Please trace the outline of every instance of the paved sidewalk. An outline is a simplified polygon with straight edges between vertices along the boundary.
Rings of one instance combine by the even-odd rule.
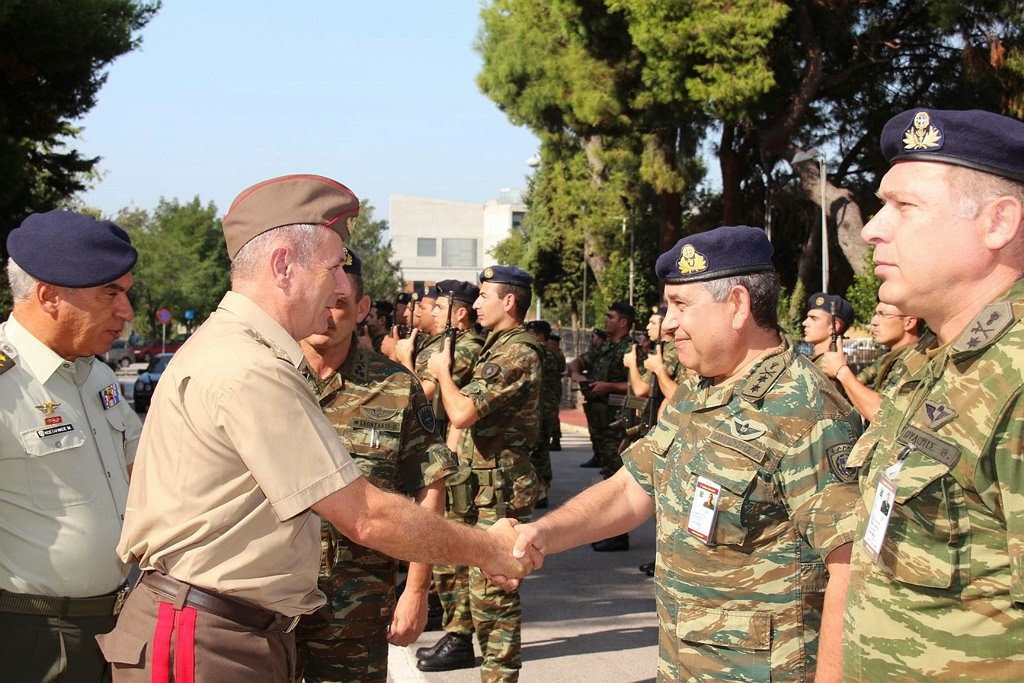
[[[652,580],[639,572],[637,566],[654,558],[654,522],[650,520],[630,534],[630,551],[598,554],[586,546],[548,557],[542,569],[526,579],[521,589],[524,613],[523,640],[524,665],[519,679],[525,683],[548,681],[592,683],[618,683],[655,681],[657,661],[657,627]],[[552,453],[554,477],[550,503],[555,507],[600,478],[596,470],[577,466],[593,455],[581,409],[562,409],[562,451]],[[437,673],[418,672],[414,652],[419,647],[432,645],[443,632],[425,632],[417,642],[407,648],[390,647],[389,680],[394,682],[469,683],[479,682],[479,668]],[[481,660],[477,646],[477,666]]]

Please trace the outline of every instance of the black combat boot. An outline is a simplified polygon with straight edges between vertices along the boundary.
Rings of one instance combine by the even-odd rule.
[[[445,632],[443,636],[432,646],[418,648],[415,653],[417,658],[421,659],[425,657],[429,657],[434,655],[453,637],[460,634]]]
[[[422,671],[447,671],[465,668],[471,668],[475,666],[475,656],[473,648],[471,635],[465,634],[448,633],[439,645],[440,646],[435,653],[419,658],[417,668]]]

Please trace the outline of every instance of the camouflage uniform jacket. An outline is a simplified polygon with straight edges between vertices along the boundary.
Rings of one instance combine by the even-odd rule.
[[[504,516],[503,508],[514,514],[521,509],[529,510],[540,490],[539,480],[530,462],[530,456],[539,436],[539,414],[542,379],[540,342],[520,325],[510,329],[492,333],[488,337],[469,383],[460,390],[462,394],[472,399],[479,418],[471,428],[463,430],[458,447],[460,463],[470,465],[479,478],[479,487],[474,497],[477,508],[495,508],[499,516]]]
[[[1024,281],[1018,281],[1005,296],[986,306],[955,341],[940,348],[929,333],[907,359],[907,371],[883,403],[874,422],[851,455],[850,466],[859,466],[861,496],[845,622],[844,673],[846,680],[1022,680],[1024,672],[1024,366]],[[880,554],[875,562],[862,542],[881,474],[901,460],[892,507]]]
[[[561,394],[562,378],[565,368],[565,357],[544,345],[540,348],[542,356],[542,374],[541,411],[543,415],[557,415]]]
[[[673,341],[663,341],[659,342],[662,349],[662,359],[666,372],[677,384],[681,384],[687,378],[687,371],[686,367],[682,365],[678,355],[678,350]],[[652,372],[643,367],[643,359],[638,359],[639,365],[639,370],[642,380],[649,383],[652,377]]]
[[[458,331],[455,339],[454,360],[451,369],[452,378],[456,385],[461,388],[470,380],[482,347],[484,343],[484,338],[473,330]],[[417,355],[415,364],[416,374],[422,382],[436,382],[434,375],[430,371],[427,364],[432,354],[442,351],[445,337],[443,333],[434,344],[425,348]],[[438,412],[436,416],[438,423],[438,431],[443,437],[447,434],[448,426],[448,419],[444,411],[443,405],[438,399],[436,403]]]
[[[857,375],[857,379],[863,384],[872,388],[879,393],[883,393],[897,383],[905,367],[905,358],[915,348],[916,344],[907,344],[896,349],[891,350],[884,354]]]
[[[435,431],[433,414],[419,384],[407,369],[380,354],[367,350],[354,339],[348,359],[332,377],[313,386],[324,413],[334,426],[340,439],[369,481],[379,488],[412,496],[420,489],[448,476],[457,470],[454,457]],[[351,637],[359,635],[361,627],[373,630],[389,622],[395,602],[394,587],[397,561],[351,541],[326,522],[322,522],[323,555],[318,587],[328,596],[336,626],[345,630],[336,637]]]
[[[626,468],[654,500],[657,524],[656,606],[661,624],[658,681],[742,680],[746,681],[813,680],[816,662],[817,636],[827,578],[824,560],[830,552],[853,539],[856,498],[855,474],[845,468],[845,460],[860,431],[854,412],[787,339],[735,383],[718,387],[697,376],[682,383],[655,428],[623,454]],[[706,543],[687,532],[698,476],[721,486],[716,519]]]
[[[617,342],[609,342],[596,349],[590,349],[581,356],[583,367],[587,373],[587,378],[592,381],[619,382],[628,382],[628,371],[623,364],[623,357],[631,349],[633,342],[631,336],[627,335]],[[607,395],[598,397],[591,396],[588,391],[583,391],[584,397],[588,402],[607,402]]]

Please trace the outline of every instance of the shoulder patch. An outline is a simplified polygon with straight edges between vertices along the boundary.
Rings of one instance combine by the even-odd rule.
[[[847,443],[834,445],[826,450],[826,455],[831,472],[840,482],[852,482],[856,480],[858,472],[857,468],[849,468],[847,464],[849,456],[853,448],[853,444]]]
[[[751,400],[762,399],[776,381],[785,371],[787,366],[782,354],[776,354],[763,362],[754,372],[741,391],[741,395]]]
[[[1012,307],[1009,301],[1002,301],[986,305],[978,314],[952,346],[953,351],[964,352],[974,351],[981,347],[988,345],[1014,322]]]
[[[933,430],[937,429],[951,421],[957,417],[957,413],[949,408],[946,404],[936,402],[929,399],[924,402],[923,409],[923,417],[927,426]]]
[[[500,366],[495,363],[489,362],[484,364],[481,370],[481,375],[484,379],[489,380],[499,375],[500,371]]]
[[[434,433],[436,425],[436,420],[431,406],[429,403],[425,403],[416,413],[418,419],[422,427],[429,433]]]
[[[11,356],[4,352],[0,352],[0,375],[1,375],[15,366],[16,364],[14,360]]]

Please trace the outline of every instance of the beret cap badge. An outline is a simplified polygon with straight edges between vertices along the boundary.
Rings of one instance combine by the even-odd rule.
[[[494,272],[492,268],[489,267],[484,270],[482,274],[485,279],[489,279],[493,277],[494,277]]]
[[[824,296],[820,296],[815,299],[814,305],[819,306],[820,306],[824,305],[825,301],[825,297]]]
[[[915,114],[912,124],[906,129],[903,139],[903,146],[905,150],[921,150],[940,149],[944,143],[943,135],[940,129],[932,124],[930,116],[927,112],[921,111]]]
[[[678,266],[680,273],[685,275],[702,272],[708,269],[708,265],[707,260],[704,255],[696,251],[692,245],[686,244],[682,248]]]

